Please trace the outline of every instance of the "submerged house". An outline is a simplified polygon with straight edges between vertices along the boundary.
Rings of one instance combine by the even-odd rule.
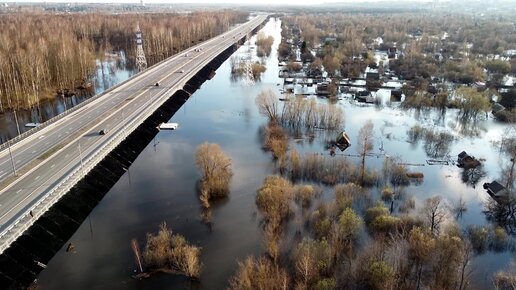
[[[397,102],[401,101],[403,92],[402,91],[401,89],[393,89],[395,90],[391,90],[391,101],[393,101]]]
[[[380,80],[380,74],[377,72],[367,72],[366,75],[366,79],[369,80]]]
[[[480,165],[480,162],[472,156],[471,156],[464,151],[462,151],[458,156],[457,162],[459,167],[472,168],[476,167]]]
[[[317,85],[316,90],[316,94],[321,95],[329,95],[330,93],[330,86],[329,82],[323,82],[318,84]]]
[[[374,98],[369,90],[362,90],[362,91],[358,91],[355,95],[355,99],[359,102],[373,103],[374,102]]]
[[[342,151],[343,151],[349,147],[351,146],[351,144],[349,136],[343,130],[336,138],[336,143],[335,145]]]
[[[487,190],[488,194],[495,198],[498,197],[502,197],[507,196],[509,192],[508,192],[507,188],[506,188],[495,180],[496,181],[494,181],[490,183],[485,183],[483,184],[483,188]]]

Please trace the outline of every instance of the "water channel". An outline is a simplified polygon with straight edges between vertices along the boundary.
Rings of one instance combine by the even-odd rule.
[[[218,69],[214,78],[204,83],[201,87],[169,121],[180,123],[176,131],[161,131],[108,193],[66,244],[73,242],[77,253],[66,253],[65,247],[55,255],[38,278],[38,286],[44,289],[224,289],[239,260],[264,253],[263,239],[259,224],[260,218],[255,203],[255,195],[264,178],[276,171],[270,153],[262,151],[259,130],[267,120],[257,112],[255,97],[267,87],[279,93],[283,79],[278,78],[278,63],[276,51],[280,41],[280,21],[272,18],[262,30],[275,38],[271,56],[264,59],[267,70],[255,86],[247,87],[239,80],[231,79],[229,59]],[[466,127],[458,120],[456,111],[450,110],[444,114],[433,111],[419,112],[399,109],[388,101],[389,91],[379,91],[378,95],[383,97],[382,105],[366,105],[358,103],[344,94],[336,104],[344,110],[345,130],[352,140],[356,140],[360,127],[368,120],[372,120],[375,130],[375,153],[383,146],[383,154],[367,158],[367,167],[380,169],[385,155],[398,156],[413,170],[424,174],[424,182],[406,187],[406,194],[416,198],[416,211],[426,197],[441,195],[451,204],[461,197],[466,201],[467,211],[456,221],[461,226],[486,224],[483,203],[489,197],[480,184],[499,178],[500,163],[503,158],[496,146],[507,126],[490,119]],[[202,270],[200,282],[193,282],[180,276],[169,274],[156,274],[144,280],[132,279],[131,275],[136,267],[130,244],[131,239],[136,238],[142,248],[147,232],[156,232],[163,221],[176,233],[183,235],[189,242],[202,247]],[[199,174],[195,167],[195,147],[205,142],[218,143],[232,159],[233,176],[230,197],[212,205],[212,226],[208,227],[200,221],[200,205],[196,191]],[[407,131],[415,124],[448,132],[456,137],[450,146],[448,154],[452,159],[463,150],[481,159],[486,173],[474,186],[462,180],[462,169],[454,165],[427,165],[425,161],[429,159],[422,143],[408,143]],[[509,252],[495,253],[489,251],[475,258],[474,282],[479,289],[490,288],[492,273],[508,264],[512,256]],[[321,133],[312,141],[302,138],[290,144],[302,152],[328,154]],[[343,154],[357,155],[357,146],[351,146]],[[240,55],[249,49],[243,45],[235,54]],[[331,191],[327,187],[323,198],[331,196]],[[323,98],[318,98],[319,102],[328,102]]]

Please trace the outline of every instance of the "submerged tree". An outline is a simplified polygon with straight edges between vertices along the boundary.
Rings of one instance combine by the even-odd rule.
[[[362,127],[359,132],[358,137],[358,146],[359,154],[361,158],[361,163],[360,180],[361,184],[364,184],[365,166],[365,159],[366,155],[372,151],[374,147],[374,134],[373,129],[374,131],[374,126],[371,120],[368,120]]]
[[[264,90],[257,96],[256,101],[257,106],[260,113],[261,114],[267,117],[270,121],[274,122],[278,122],[279,112],[279,102],[277,97],[275,93],[270,89],[266,89],[268,90]]]
[[[228,196],[230,181],[233,174],[231,168],[231,160],[223,151],[218,144],[210,143],[204,143],[197,148],[196,155],[196,165],[202,174],[202,178],[200,182],[200,198],[204,207],[209,208],[209,202],[212,198]]]
[[[160,226],[159,232],[155,235],[151,234],[147,234],[147,241],[143,255],[146,267],[152,270],[171,270],[185,275],[192,278],[199,278],[201,266],[200,261],[201,248],[194,246],[188,244],[184,237],[178,234],[174,235],[164,221]]]
[[[446,207],[442,199],[442,197],[438,196],[434,196],[426,199],[424,203],[423,212],[426,218],[430,228],[430,232],[435,235],[439,230],[440,225],[444,222],[447,214]]]

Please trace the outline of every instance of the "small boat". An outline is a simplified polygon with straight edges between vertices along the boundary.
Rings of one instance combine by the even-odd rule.
[[[27,123],[26,122],[25,127],[32,128],[38,127],[40,124],[41,123]]]
[[[178,125],[178,123],[161,123],[158,128],[161,130],[173,130],[177,129]]]

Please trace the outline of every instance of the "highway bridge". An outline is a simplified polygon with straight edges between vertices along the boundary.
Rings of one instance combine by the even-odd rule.
[[[79,181],[148,117],[202,69],[222,52],[234,45],[266,20],[266,15],[260,15],[247,22],[223,34],[201,43],[163,61],[132,77],[128,80],[104,93],[91,99],[77,108],[67,112],[27,135],[17,139],[12,145],[3,144],[0,154],[0,254]],[[103,129],[107,134],[99,134]]]

